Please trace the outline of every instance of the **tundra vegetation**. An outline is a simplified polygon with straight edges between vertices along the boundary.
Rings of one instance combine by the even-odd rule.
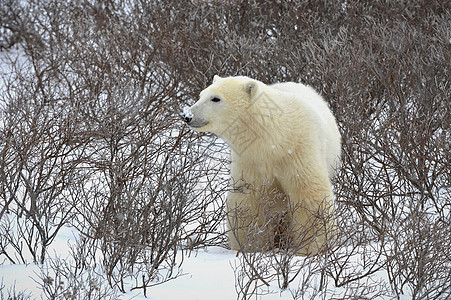
[[[174,1],[110,1],[3,0],[0,5],[0,258],[2,264],[34,263],[43,266],[37,280],[48,299],[115,298],[125,291],[124,280],[136,282],[132,287],[148,294],[152,285],[160,284],[178,276],[184,256],[194,249],[213,245],[227,247],[224,229],[228,171],[227,145],[212,135],[193,133],[179,118],[184,106],[193,104],[215,75],[246,75],[268,83],[290,81],[308,83],[323,95],[337,119],[343,139],[342,163],[334,180],[337,230],[326,251],[309,258],[296,257],[293,251],[280,249],[264,252],[238,252],[239,261],[233,266],[238,299],[248,299],[265,292],[268,285],[278,284],[281,289],[290,289],[293,299],[333,298],[335,288],[341,290],[341,299],[400,298],[404,293],[415,299],[445,299],[451,297],[451,184],[450,139],[451,5],[449,1],[306,1]],[[47,250],[65,227],[77,233],[76,242],[71,245],[71,261],[54,258]],[[27,294],[0,286],[1,299],[27,299]]]

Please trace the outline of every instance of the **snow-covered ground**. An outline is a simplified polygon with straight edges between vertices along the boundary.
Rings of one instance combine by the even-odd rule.
[[[130,291],[122,295],[122,299],[147,299],[155,300],[178,299],[236,299],[237,295],[235,288],[235,283],[233,266],[239,263],[239,259],[236,256],[236,252],[219,247],[210,247],[203,249],[185,253],[180,276],[163,284],[157,285],[147,289],[147,298],[143,294],[142,290]],[[40,266],[34,264],[22,265],[21,264],[13,265],[4,264],[0,266],[0,284],[3,280],[3,293],[6,297],[8,290],[15,290],[16,295],[21,292],[25,295],[31,295],[31,299],[45,299],[39,284],[42,280],[38,277],[41,272]],[[58,257],[61,259],[67,259],[69,251],[67,243],[74,240],[72,232],[70,228],[64,228],[53,243],[49,252],[49,257]],[[278,288],[274,286],[273,293],[263,296],[258,299],[292,299],[291,294],[287,291],[281,294],[279,293]]]
[[[190,257],[185,258],[182,268],[183,275],[175,279],[160,285],[155,286],[147,290],[147,298],[144,297],[142,290],[138,291],[131,291],[123,295],[122,299],[150,299],[154,300],[173,299],[236,299],[236,294],[234,283],[234,274],[231,265],[235,258],[236,252],[224,249],[215,247],[210,249],[201,250],[197,254],[193,253]],[[3,279],[3,283],[6,291],[14,287],[17,295],[21,290],[26,295],[31,294],[33,299],[40,298],[42,293],[37,282],[40,269],[37,265],[32,264],[28,265],[18,265],[0,266],[0,275]]]
[[[129,282],[126,294],[117,293],[121,299],[147,299],[156,300],[179,299],[196,299],[201,300],[218,299],[237,299],[236,280],[237,267],[240,266],[240,256],[237,252],[219,247],[208,247],[203,249],[183,252],[183,261],[179,276],[164,283],[147,288],[145,297],[142,289],[130,291],[133,282]],[[31,295],[30,299],[47,299],[41,288],[42,281],[42,273],[46,274],[48,266],[47,262],[42,266],[31,264],[25,265],[21,264],[13,265],[6,263],[0,266],[0,291],[0,295],[8,297],[8,291],[15,291],[15,295]],[[74,244],[76,232],[73,228],[64,227],[60,232],[48,252],[48,259],[57,259],[71,261],[69,244]],[[309,271],[307,266],[305,272],[301,271],[299,276],[290,284],[290,288],[284,291],[280,290],[277,284],[277,280],[270,281],[270,286],[259,292],[265,294],[252,298],[265,300],[280,299],[305,299],[301,298],[296,298],[292,295],[299,287],[299,280],[302,280],[303,274]],[[328,291],[323,299],[334,297],[340,298],[349,293],[348,287],[336,288],[330,279],[326,284]],[[385,272],[379,272],[370,278],[372,280],[386,282]],[[317,285],[320,277],[315,275],[314,279],[308,284]],[[104,287],[108,287],[108,283],[104,282]],[[376,299],[392,299],[390,297]],[[407,296],[400,299],[410,299]],[[301,260],[305,258],[297,258]]]

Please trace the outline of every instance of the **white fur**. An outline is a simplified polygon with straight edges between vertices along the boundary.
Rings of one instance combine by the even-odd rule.
[[[327,206],[329,213],[333,206],[333,195],[330,180],[338,166],[341,150],[341,139],[335,119],[326,103],[312,88],[298,83],[281,83],[270,85],[242,76],[223,78],[215,76],[213,84],[201,92],[199,101],[190,108],[192,120],[189,124],[198,131],[209,131],[221,136],[232,148],[231,183],[238,189],[228,194],[228,207],[230,211],[237,208],[257,211],[261,204],[257,193],[243,191],[242,187],[251,185],[257,189],[263,186],[278,190],[288,196],[290,204],[278,202],[275,209],[287,210],[290,205],[301,206],[290,216],[289,223],[296,233],[313,221],[312,212]],[[233,249],[238,249],[247,242],[245,230],[236,227],[245,227],[252,223],[252,216],[235,222],[228,221],[234,233],[229,234],[230,244]],[[320,237],[315,243],[305,247],[297,252],[304,255],[316,253],[324,242],[324,237]],[[259,215],[255,221],[263,227],[265,220]],[[214,98],[221,100],[213,102]]]

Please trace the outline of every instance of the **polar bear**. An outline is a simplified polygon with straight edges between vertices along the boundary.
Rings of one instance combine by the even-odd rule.
[[[227,197],[229,244],[232,249],[243,251],[263,251],[276,248],[294,249],[298,255],[315,255],[332,234],[335,223],[332,216],[334,199],[330,180],[339,164],[341,152],[341,137],[334,117],[325,101],[314,89],[299,83],[282,83],[267,85],[259,81],[243,76],[221,78],[215,75],[212,84],[200,93],[200,99],[192,106],[184,112],[184,119],[189,126],[199,132],[212,132],[225,140],[231,149],[231,189]]]

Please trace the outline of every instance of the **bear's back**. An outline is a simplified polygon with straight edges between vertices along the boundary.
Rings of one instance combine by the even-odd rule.
[[[281,92],[293,95],[298,101],[302,102],[302,106],[309,107],[310,112],[313,112],[315,116],[314,118],[321,129],[319,132],[319,137],[322,141],[322,151],[328,165],[328,172],[330,177],[334,176],[336,168],[339,166],[339,161],[341,154],[341,138],[336,121],[328,105],[324,100],[312,87],[304,85],[300,83],[288,82],[284,83],[278,83],[269,86]]]
[[[334,119],[332,114],[327,104],[323,99],[312,87],[299,83],[289,82],[284,83],[279,83],[269,86],[278,90],[282,92],[289,93],[294,95],[305,104],[314,109],[316,113],[317,113],[322,117],[328,116]]]

